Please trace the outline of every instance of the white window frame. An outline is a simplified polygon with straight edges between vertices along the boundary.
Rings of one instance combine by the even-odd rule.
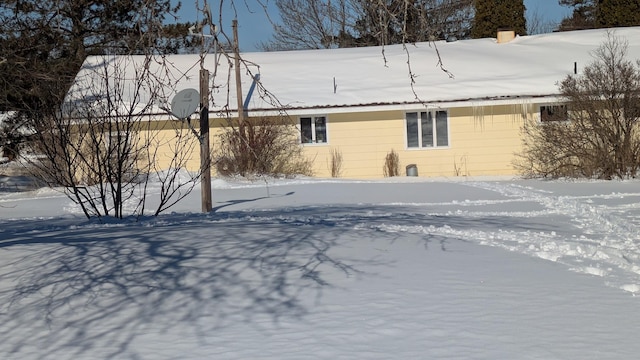
[[[304,145],[324,145],[328,144],[328,117],[325,115],[310,115],[308,116],[299,116],[300,143]],[[311,136],[310,141],[305,141],[305,130],[302,123],[303,119],[307,119],[310,120],[310,124]],[[317,125],[317,121],[324,118],[324,142],[322,137],[318,132]]]
[[[424,149],[443,149],[450,148],[451,144],[450,137],[450,125],[449,111],[445,109],[433,109],[429,110],[409,111],[405,112],[405,145],[407,150]],[[431,113],[432,123],[432,145],[426,144],[428,145],[423,144],[423,135],[424,137],[422,126],[423,126],[422,115],[428,116]],[[446,144],[442,145],[439,145],[438,139],[437,118],[437,113],[446,113]],[[410,114],[415,114],[417,122],[417,146],[410,146],[408,116]]]
[[[556,123],[569,122],[569,110],[567,104],[563,103],[546,103],[538,105],[538,110],[537,114],[538,118],[538,122],[542,124]],[[566,117],[563,119],[551,119],[543,120],[543,110],[550,107],[555,108],[564,108],[564,112],[566,113]]]

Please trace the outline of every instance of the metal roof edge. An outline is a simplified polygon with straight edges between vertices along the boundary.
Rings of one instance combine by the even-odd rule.
[[[448,100],[424,101],[418,101],[398,103],[379,103],[344,105],[330,105],[283,107],[282,109],[268,108],[248,109],[249,117],[288,115],[329,114],[384,111],[396,111],[415,110],[418,108],[435,109],[489,106],[500,105],[515,105],[539,103],[553,103],[562,101],[562,96],[555,94],[537,95],[499,96],[501,97]],[[210,116],[213,118],[234,118],[238,116],[235,109],[223,112],[219,109],[210,109]],[[158,116],[162,117],[170,115],[164,112],[148,114],[148,116]]]
[[[310,106],[306,107],[302,106],[287,108],[281,110],[273,109],[249,109],[250,114],[254,116],[273,116],[284,112],[290,115],[301,115],[313,113],[329,114],[334,113],[346,113],[380,111],[409,110],[414,110],[421,107],[426,108],[449,108],[472,107],[496,105],[504,105],[530,103],[540,103],[557,102],[561,101],[561,96],[554,94],[549,94],[545,95],[536,95],[510,96],[486,98],[447,100],[427,101],[418,101],[399,103],[381,103],[341,105]],[[236,116],[235,111],[230,114]]]

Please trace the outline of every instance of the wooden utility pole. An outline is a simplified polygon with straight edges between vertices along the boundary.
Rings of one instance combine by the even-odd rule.
[[[237,20],[232,20],[233,36],[233,42],[234,60],[235,74],[236,90],[238,113],[238,117],[240,128],[244,131],[245,120],[245,116],[243,104],[243,100],[241,84],[240,56],[238,34],[238,28]],[[241,132],[243,135],[245,133]]]
[[[244,108],[241,81],[240,56],[238,34],[238,24],[236,19],[232,20],[233,40],[233,44],[235,79],[238,115],[238,131],[240,139],[240,151],[244,154],[250,150],[248,144],[247,138],[246,119]]]
[[[202,212],[209,213],[212,209],[211,182],[211,161],[210,150],[209,127],[209,71],[205,69],[200,69],[200,101],[201,105],[200,118],[200,149],[201,165],[200,169],[201,173],[201,188]]]

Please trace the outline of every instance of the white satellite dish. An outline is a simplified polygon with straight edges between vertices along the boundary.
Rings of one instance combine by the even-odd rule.
[[[171,103],[171,113],[178,118],[182,120],[186,119],[192,115],[196,111],[200,104],[200,99],[199,92],[195,89],[189,88],[180,91],[175,95]]]

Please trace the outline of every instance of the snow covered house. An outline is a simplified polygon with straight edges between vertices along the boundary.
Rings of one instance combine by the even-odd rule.
[[[521,128],[525,121],[541,121],[549,111],[561,109],[562,101],[558,94],[558,83],[569,74],[580,74],[583,68],[594,61],[592,54],[606,39],[608,30],[628,42],[628,60],[640,59],[640,27],[605,29],[544,34],[503,39],[482,39],[376,47],[322,50],[242,53],[242,90],[249,116],[254,117],[275,115],[282,109],[298,125],[305,154],[314,160],[315,176],[330,177],[329,165],[332,149],[340,151],[343,157],[342,176],[352,178],[382,178],[385,157],[392,149],[398,154],[402,167],[413,164],[420,176],[506,175],[516,173],[512,163],[521,146]],[[174,55],[163,58],[165,69],[151,79],[164,85],[160,92],[166,104],[176,92],[186,88],[198,89],[201,66],[216,74],[210,84],[212,102],[210,109],[211,141],[215,149],[215,135],[225,124],[225,115],[237,116],[233,70],[226,60],[216,62],[212,53],[201,62],[199,55]],[[85,63],[71,92],[96,81],[95,73],[108,64],[118,67],[117,72],[124,74],[123,81],[132,81],[137,72],[159,66],[154,60],[145,64],[142,57],[112,58],[90,57]],[[173,127],[186,126],[162,110],[162,102],[154,98],[152,106],[141,106],[169,135]],[[134,86],[122,86],[131,102],[145,103],[144,90],[130,91]],[[256,74],[260,75],[256,91],[249,98],[248,93]],[[195,151],[191,164],[196,169],[199,165],[199,154]]]

